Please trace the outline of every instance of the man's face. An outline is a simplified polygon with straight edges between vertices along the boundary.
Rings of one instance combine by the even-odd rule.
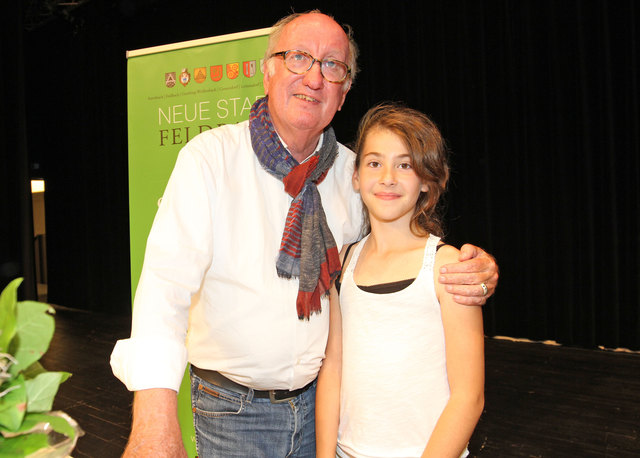
[[[272,62],[273,74],[266,70],[263,82],[266,93],[269,97],[270,114],[278,132],[288,144],[296,138],[318,136],[331,121],[344,102],[349,86],[342,83],[330,83],[322,77],[319,63],[315,63],[307,73],[300,75],[292,73],[286,68],[282,57],[274,57]],[[349,45],[347,36],[341,27],[329,17],[321,14],[308,14],[297,18],[285,27],[274,52],[293,50],[305,51],[317,59],[333,58],[344,62],[348,62]]]

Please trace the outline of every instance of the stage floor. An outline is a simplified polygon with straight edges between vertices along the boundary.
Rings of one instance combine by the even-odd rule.
[[[620,458],[640,456],[640,354],[574,348],[486,338],[486,399],[484,412],[468,446],[472,457],[613,457]],[[56,330],[50,349],[41,361],[46,369],[72,372],[73,376],[61,386],[53,408],[63,410],[76,419],[85,432],[73,453],[74,457],[108,458],[120,456],[126,444],[130,425],[132,396],[112,374],[109,365],[109,356],[116,340],[128,337],[130,330],[130,318],[103,315],[57,307]]]

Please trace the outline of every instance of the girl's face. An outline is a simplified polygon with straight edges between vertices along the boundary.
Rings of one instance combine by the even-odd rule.
[[[372,224],[376,221],[388,223],[395,222],[406,223],[408,228],[420,193],[428,188],[416,174],[413,168],[410,154],[401,138],[389,130],[381,129],[374,129],[367,134],[361,153],[360,164],[353,176],[353,188],[360,193],[369,215]]]

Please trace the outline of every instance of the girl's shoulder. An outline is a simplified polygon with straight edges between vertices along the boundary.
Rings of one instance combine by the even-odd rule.
[[[354,252],[355,247],[363,241],[361,239],[360,241],[351,243],[344,246],[341,251],[339,256],[342,267],[342,271],[344,272]]]
[[[341,264],[341,268],[335,281],[335,287],[338,293],[340,292],[341,285],[344,273],[347,267],[353,253],[353,249],[359,242],[353,242],[343,247],[339,255],[340,262]]]
[[[434,266],[435,270],[438,271],[441,266],[446,264],[458,262],[458,259],[460,251],[455,247],[440,241],[437,247]]]
[[[459,255],[460,251],[456,247],[440,242],[437,249],[434,264],[433,274],[434,278],[434,283],[437,297],[441,304],[446,295],[451,294],[446,292],[443,284],[438,280],[440,272],[440,268],[445,265],[458,262]]]

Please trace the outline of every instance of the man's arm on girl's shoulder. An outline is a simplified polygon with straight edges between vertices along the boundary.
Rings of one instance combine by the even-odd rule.
[[[495,258],[480,248],[470,244],[464,244],[461,249],[458,256],[440,267],[440,275],[437,280],[446,286],[446,290],[453,295],[453,301],[463,305],[484,305],[489,297],[494,294],[499,278],[499,270]],[[482,283],[486,286],[488,292],[483,291]]]
[[[447,292],[443,285],[436,283],[436,290],[440,304],[446,344],[446,360],[447,372],[450,389],[450,398],[438,421],[422,457],[459,457],[467,444],[482,412],[484,404],[484,336],[482,318],[482,309],[478,307],[468,307],[455,302],[452,294]],[[436,258],[436,268],[456,260],[459,254],[456,248],[444,245],[438,252]]]

